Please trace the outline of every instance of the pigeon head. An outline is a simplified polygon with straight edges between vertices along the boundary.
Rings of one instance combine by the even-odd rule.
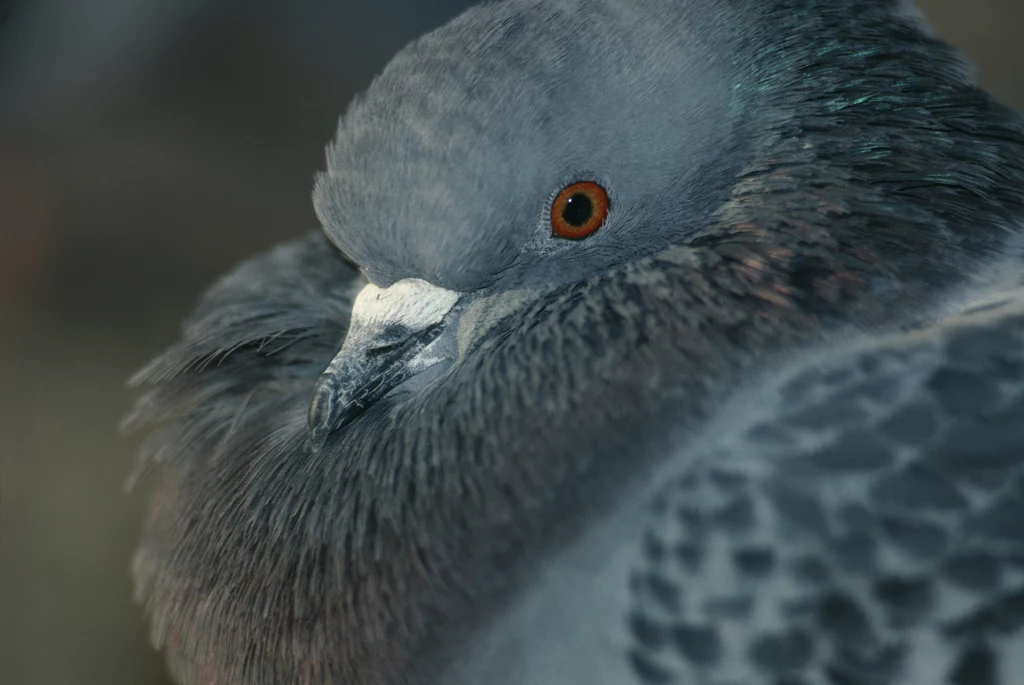
[[[600,272],[611,263],[651,252],[698,229],[724,197],[740,163],[745,143],[740,127],[747,107],[729,45],[736,40],[722,28],[738,24],[731,17],[689,11],[659,0],[637,1],[625,12],[619,2],[562,0],[555,2],[516,2],[478,8],[402,50],[342,119],[314,193],[315,208],[330,239],[359,266],[372,283],[382,287],[412,277],[458,292],[505,289],[524,282],[573,282]],[[562,191],[582,182],[596,184],[607,197],[607,215],[597,227],[566,238],[552,227],[552,206]],[[581,225],[595,208],[592,199],[576,219]]]
[[[343,116],[314,191],[314,205],[329,237],[371,281],[357,301],[348,341],[321,381],[310,419],[317,442],[418,373],[454,359],[459,314],[480,296],[525,289],[531,292],[587,279],[614,264],[650,254],[697,231],[724,200],[751,144],[745,127],[753,101],[731,47],[744,20],[724,8],[712,13],[660,0],[637,1],[625,12],[619,2],[562,0],[555,2],[515,2],[475,9],[403,50]],[[463,347],[475,327],[462,325]]]

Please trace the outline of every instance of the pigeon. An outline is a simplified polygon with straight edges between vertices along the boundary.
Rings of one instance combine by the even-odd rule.
[[[176,342],[135,377],[146,389],[125,425],[146,431],[137,472],[154,483],[149,516],[133,568],[138,596],[177,681],[191,685],[347,684],[769,685],[1008,685],[1024,681],[1024,121],[977,87],[966,61],[932,33],[909,3],[895,0],[507,0],[476,7],[403,49],[343,115],[312,194],[321,228],[243,263],[205,292]]]

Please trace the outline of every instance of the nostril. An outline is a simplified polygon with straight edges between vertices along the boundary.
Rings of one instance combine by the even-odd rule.
[[[373,346],[367,349],[365,353],[366,357],[371,358],[380,356],[400,350],[407,341],[396,341]]]

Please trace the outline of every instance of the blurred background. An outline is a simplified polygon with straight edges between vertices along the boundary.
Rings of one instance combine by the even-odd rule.
[[[473,3],[462,0],[294,0],[38,0],[4,11],[0,0],[0,362],[0,682],[12,685],[165,685],[169,682],[159,656],[150,648],[141,612],[133,603],[127,565],[144,516],[145,488],[127,495],[123,488],[137,439],[120,437],[116,426],[133,401],[124,381],[171,340],[202,287],[241,259],[317,226],[309,198],[313,174],[323,166],[322,151],[347,103],[402,45]],[[963,50],[978,67],[981,82],[1006,103],[1024,112],[1024,3],[1019,0],[918,0],[939,34]]]

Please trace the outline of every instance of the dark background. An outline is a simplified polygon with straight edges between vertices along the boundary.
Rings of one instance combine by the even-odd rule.
[[[317,226],[309,199],[313,173],[323,166],[322,151],[347,103],[402,45],[472,3],[455,0],[297,0],[256,3],[237,0],[41,0],[16,10],[0,28],[0,516],[0,682],[16,685],[148,685],[168,682],[161,660],[150,648],[141,612],[132,602],[127,566],[143,517],[144,493],[124,493],[136,439],[119,437],[116,425],[133,400],[124,380],[171,339],[201,288],[242,258]],[[920,0],[938,33],[962,49],[979,67],[981,81],[1006,103],[1024,112],[1024,3],[1019,0]]]

